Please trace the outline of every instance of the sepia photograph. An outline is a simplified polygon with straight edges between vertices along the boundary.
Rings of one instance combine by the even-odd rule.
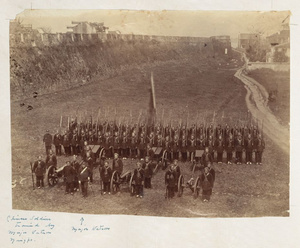
[[[9,21],[9,40],[11,131],[11,166],[12,210],[60,212],[101,215],[132,215],[162,217],[205,218],[290,217],[290,11],[126,10],[85,10],[25,9]]]

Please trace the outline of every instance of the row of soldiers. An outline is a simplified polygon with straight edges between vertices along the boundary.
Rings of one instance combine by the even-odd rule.
[[[112,158],[114,153],[118,153],[121,157],[142,158],[147,155],[147,151],[153,147],[161,147],[167,151],[169,160],[180,159],[184,161],[188,160],[193,161],[195,158],[195,150],[204,150],[207,146],[214,159],[214,154],[217,153],[217,162],[222,163],[223,152],[227,152],[227,163],[232,163],[233,159],[232,155],[235,151],[236,163],[242,163],[242,154],[245,150],[247,164],[252,163],[252,153],[255,152],[255,163],[262,163],[262,153],[265,147],[265,143],[262,134],[257,125],[246,125],[240,126],[236,125],[232,127],[226,124],[223,128],[220,124],[216,128],[212,123],[207,127],[202,124],[198,126],[194,124],[190,127],[183,125],[179,125],[175,127],[170,125],[164,126],[160,124],[148,126],[144,124],[131,126],[127,124],[117,126],[115,122],[105,123],[102,125],[98,125],[90,123],[86,125],[77,123],[73,120],[68,128],[61,134],[58,129],[53,138],[49,131],[44,135],[44,139],[47,155],[53,143],[58,156],[62,155],[62,146],[66,156],[82,154],[86,144],[99,146],[105,148],[106,156]]]

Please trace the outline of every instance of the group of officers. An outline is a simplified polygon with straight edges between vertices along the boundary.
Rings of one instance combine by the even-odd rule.
[[[90,145],[98,145],[105,148],[106,157],[112,158],[114,153],[118,153],[123,158],[144,158],[146,155],[151,157],[151,147],[161,147],[167,151],[167,155],[169,160],[179,159],[184,162],[197,160],[195,154],[196,150],[204,150],[207,146],[214,160],[219,163],[223,163],[223,153],[226,152],[226,163],[230,164],[234,162],[238,164],[243,163],[243,152],[245,152],[245,161],[248,165],[254,162],[258,164],[262,164],[262,155],[265,148],[265,143],[262,134],[257,125],[239,125],[230,126],[226,124],[224,127],[218,124],[215,128],[213,124],[207,126],[203,124],[198,126],[194,124],[190,127],[180,124],[177,126],[168,125],[164,126],[160,123],[155,125],[137,124],[132,125],[126,124],[116,124],[114,121],[101,124],[89,122],[87,123],[78,123],[73,120],[62,135],[58,130],[53,136],[48,132],[45,134],[44,139],[47,155],[53,143],[55,147],[56,155],[62,155],[62,147],[66,156],[77,155],[81,155],[85,153],[86,142]],[[235,158],[232,157],[235,152]],[[252,158],[255,153],[255,159]]]

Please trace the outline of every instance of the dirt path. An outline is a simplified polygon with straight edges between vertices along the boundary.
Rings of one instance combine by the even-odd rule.
[[[244,73],[245,67],[240,68],[234,75],[243,82],[247,91],[246,97],[245,98],[247,106],[252,115],[262,126],[263,123],[263,131],[268,137],[270,139],[280,146],[284,152],[289,153],[289,130],[280,124],[267,105],[268,101],[268,94],[265,88],[252,78],[247,77]]]

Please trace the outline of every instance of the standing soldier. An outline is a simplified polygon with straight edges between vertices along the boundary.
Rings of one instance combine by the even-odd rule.
[[[52,136],[49,132],[49,130],[46,130],[46,133],[43,138],[43,142],[45,143],[46,155],[50,154],[49,153],[50,148],[51,150],[52,142]]]
[[[127,158],[128,156],[127,150],[128,146],[128,139],[126,131],[124,131],[122,137],[122,152],[121,156],[124,158]]]
[[[79,145],[80,149],[80,153],[83,153],[85,144],[86,141],[87,143],[87,136],[84,130],[84,129],[81,130],[80,139]]]
[[[222,163],[223,158],[224,144],[222,137],[222,135],[219,135],[218,138],[215,143],[215,149],[217,152],[217,163]]]
[[[135,131],[133,131],[131,136],[130,145],[130,157],[133,159],[137,157],[137,135]]]
[[[55,155],[53,154],[52,150],[49,150],[49,153],[46,158],[46,168],[49,168],[52,164],[55,168],[56,170],[57,163],[57,159]]]
[[[174,165],[170,165],[168,170],[166,171],[165,176],[166,194],[166,198],[168,199],[173,198],[175,194],[175,190],[176,176],[174,170]]]
[[[88,193],[88,184],[90,180],[89,176],[90,174],[89,169],[84,162],[83,165],[81,169],[80,168],[79,180],[79,184],[81,187],[81,189],[83,197],[87,197]]]
[[[102,167],[100,167],[100,176],[103,183],[104,190],[103,194],[105,195],[108,191],[109,196],[111,194],[110,191],[110,182],[112,174],[112,171],[110,167],[109,166],[108,161],[105,161],[104,166]]]
[[[265,148],[265,143],[261,135],[262,134],[258,134],[258,135],[254,142],[255,152],[255,156],[256,164],[260,164],[261,166],[262,162],[262,155]]]
[[[144,171],[141,166],[141,164],[138,160],[137,164],[137,168],[134,170],[133,179],[134,184],[135,188],[136,197],[138,198],[138,197],[142,198],[143,197],[143,193],[144,177]]]
[[[172,151],[172,155],[173,153],[172,159],[179,159],[179,150],[180,146],[179,141],[179,136],[176,134],[174,137]]]
[[[248,164],[252,164],[252,160],[253,146],[253,140],[250,133],[249,132],[247,139],[245,141],[246,158],[246,163]]]
[[[106,132],[105,135],[105,144],[104,144],[106,156],[109,158],[113,157],[112,156],[112,138],[109,132]]]
[[[214,142],[213,137],[211,134],[208,138],[207,142],[206,147],[208,147],[208,150],[211,155],[211,156],[214,161]]]
[[[164,150],[165,148],[167,154],[167,158],[170,162],[171,160],[171,155],[172,143],[170,139],[170,137],[168,134],[165,139],[164,146]]]
[[[142,131],[140,135],[138,148],[139,150],[139,158],[143,158],[145,156],[146,152],[146,142],[145,133]]]
[[[65,153],[65,156],[69,156],[71,155],[70,150],[70,139],[68,131],[66,130],[63,136],[63,145]]]
[[[74,189],[78,191],[79,189],[79,179],[80,169],[80,165],[78,161],[77,160],[77,155],[73,155],[73,162],[72,160],[71,165],[75,171],[74,182],[73,187],[74,185]]]
[[[187,158],[187,138],[185,134],[185,131],[182,135],[182,137],[180,143],[180,151],[182,155],[182,161],[185,162],[186,162]]]
[[[227,158],[227,162],[228,164],[232,164],[232,158],[234,147],[234,143],[233,136],[230,132],[228,139],[226,141],[226,146]]]
[[[195,137],[192,133],[190,140],[189,138],[188,146],[188,150],[190,154],[190,160],[191,162],[194,161],[195,156],[196,146],[196,144],[197,146]]]
[[[204,135],[202,134],[201,133],[199,139],[198,143],[198,147],[199,149],[204,151],[206,146],[206,140]]]
[[[113,171],[117,171],[118,177],[120,177],[123,171],[123,162],[121,158],[118,157],[120,156],[116,153],[115,152],[114,156],[112,168]]]
[[[174,159],[176,160],[174,160],[173,169],[175,177],[175,187],[174,192],[178,192],[178,179],[181,173],[181,172],[180,168],[178,164],[178,160]]]
[[[242,162],[243,145],[243,141],[242,136],[239,132],[235,141],[235,146],[236,156],[237,164],[241,164]]]
[[[37,188],[45,187],[44,186],[44,175],[46,171],[46,165],[44,161],[42,161],[42,157],[40,156],[38,156],[38,160],[34,162],[33,169],[34,174],[35,172],[36,178],[36,184]]]
[[[76,174],[75,170],[72,166],[70,162],[71,161],[67,161],[67,162],[63,169],[63,173],[65,180],[66,183],[65,194],[69,194],[73,195],[74,187],[74,182]]]
[[[61,156],[61,146],[62,138],[58,130],[57,131],[53,138],[53,142],[55,147],[55,152],[57,156]]]
[[[148,138],[147,144],[151,146],[149,147],[153,147],[155,142],[155,139],[154,134],[155,133],[151,132]]]
[[[204,202],[208,202],[209,201],[212,194],[213,183],[213,177],[211,173],[210,172],[208,167],[206,167],[204,168],[204,172],[205,173],[201,174],[200,178],[202,189],[202,199]]]
[[[118,131],[116,131],[115,134],[113,144],[114,149],[114,153],[118,153],[118,154],[120,153],[120,149],[121,145],[120,139]]]
[[[78,149],[78,135],[75,129],[74,128],[70,144],[72,149],[72,153],[73,155],[77,155]]]
[[[89,178],[90,176],[90,182],[93,183],[93,174],[94,162],[92,157],[91,150],[90,150],[88,151],[87,152],[87,156],[86,163],[87,161],[87,166],[89,169],[89,174],[90,172]]]
[[[209,149],[210,148],[206,147],[205,150],[202,155],[201,160],[203,166],[206,167],[207,167],[209,163],[213,163],[213,159],[210,152],[209,153]]]
[[[142,166],[143,170],[144,168],[144,173],[145,179],[144,184],[145,188],[150,188],[152,187],[151,183],[151,179],[153,174],[153,169],[154,165],[152,161],[150,160],[148,156],[145,157],[145,162]]]

